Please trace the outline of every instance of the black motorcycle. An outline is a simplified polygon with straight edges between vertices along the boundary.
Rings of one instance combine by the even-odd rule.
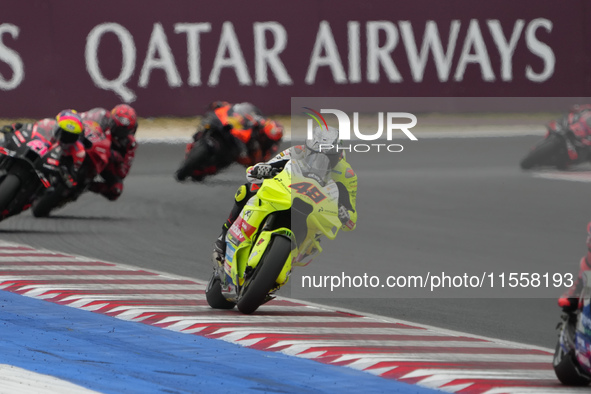
[[[0,221],[17,214],[29,208],[34,200],[47,188],[51,186],[50,177],[54,174],[64,174],[60,166],[60,160],[62,151],[60,145],[52,145],[48,139],[37,131],[35,125],[27,124],[18,130],[5,135],[5,139],[0,149]]]
[[[197,133],[194,138],[194,142],[187,143],[185,158],[176,172],[175,176],[178,181],[182,181],[189,177],[195,181],[201,181],[207,176],[212,175],[229,166],[236,161],[241,154],[245,154],[245,146],[241,146],[240,142],[230,133],[231,126],[227,126],[223,128],[211,128]]]
[[[528,170],[535,167],[550,166],[562,170],[572,165],[583,163],[591,158],[591,148],[582,142],[586,136],[577,134],[562,122],[558,123],[553,122],[548,126],[548,130],[544,139],[535,145],[520,163],[521,169]]]

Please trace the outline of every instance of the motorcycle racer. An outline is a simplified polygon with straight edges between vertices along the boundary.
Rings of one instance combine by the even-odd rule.
[[[84,134],[84,124],[78,113],[73,110],[63,110],[56,117],[56,126],[53,130],[54,132],[52,142],[57,143],[62,147],[62,157],[60,163],[65,165],[70,170],[70,174],[75,174],[82,165],[86,156],[86,151],[81,139]]]
[[[591,221],[587,225],[587,238],[586,242],[587,248],[587,254],[581,258],[579,265],[579,273],[573,285],[559,298],[558,303],[560,307],[562,307],[565,312],[574,312],[578,307],[579,299],[583,286],[583,276],[585,271],[591,270]]]
[[[567,129],[572,131],[576,137],[579,143],[578,146],[567,146],[569,159],[573,161],[578,159],[579,154],[583,155],[585,160],[591,160],[591,104],[574,105],[570,110],[570,111],[557,121],[551,121],[547,126],[549,130],[555,131],[559,129]]]
[[[217,164],[205,169],[181,168],[175,174],[176,180],[181,181],[190,176],[197,180],[201,180],[204,175],[212,175],[231,164],[235,161],[247,167],[269,159],[278,152],[283,133],[283,128],[279,123],[264,117],[259,109],[251,103],[246,102],[233,104],[223,101],[219,101],[210,104],[210,110],[203,117],[197,131],[193,136],[193,141],[186,145],[186,156],[192,150],[197,142],[210,130],[216,130],[221,132],[223,148],[219,151],[223,153]]]
[[[59,144],[62,148],[62,156],[71,158],[65,161],[72,165],[72,170],[77,170],[81,165],[85,157],[85,151],[82,138],[84,134],[84,125],[79,113],[73,109],[64,110],[57,114],[55,118],[48,118],[42,119],[34,123],[15,123],[11,125],[6,125],[2,127],[2,133],[6,136],[19,130],[36,131],[40,137],[50,144]]]
[[[6,136],[21,130],[25,131],[36,132],[38,137],[42,139],[49,144],[57,144],[61,146],[62,150],[62,158],[60,162],[68,171],[70,176],[74,176],[84,161],[86,154],[83,137],[85,128],[84,124],[78,112],[71,109],[61,111],[55,118],[48,118],[42,119],[34,123],[17,123],[10,125],[3,126],[2,131]]]
[[[82,119],[96,121],[111,139],[111,153],[109,163],[104,171],[100,175],[104,181],[96,181],[91,184],[89,189],[94,192],[102,195],[106,198],[112,201],[116,200],[122,194],[123,188],[123,180],[129,172],[134,158],[137,147],[135,136],[138,125],[136,111],[130,106],[126,104],[120,104],[109,110],[102,108],[95,108],[81,114]]]
[[[281,171],[290,160],[301,160],[311,163],[321,156],[328,157],[331,169],[330,177],[336,184],[339,190],[339,210],[338,214],[344,231],[350,231],[356,228],[357,215],[356,206],[357,184],[357,176],[345,159],[344,155],[337,150],[338,144],[338,130],[329,126],[327,130],[316,127],[313,131],[313,138],[306,141],[304,145],[296,145],[281,152],[272,159],[264,163],[259,163],[247,169],[246,174],[248,182],[239,187],[235,195],[234,205],[226,221],[222,227],[222,231],[214,244],[214,258],[221,261],[225,253],[226,244],[225,237],[227,232],[237,218],[249,199],[254,196],[265,178],[272,177]]]
[[[64,163],[72,162],[74,171],[81,166],[85,156],[85,145],[89,146],[92,142],[84,140],[84,122],[95,121],[111,140],[111,151],[109,164],[101,174],[103,181],[93,182],[89,189],[94,192],[101,194],[110,200],[116,200],[121,194],[123,190],[123,180],[128,174],[132,164],[137,146],[135,135],[138,125],[136,111],[127,104],[120,104],[109,110],[102,108],[95,108],[85,112],[79,113],[73,110],[67,110],[80,120],[80,126],[75,130],[80,130],[76,138],[80,137],[76,143],[65,142],[61,139],[68,139],[71,133],[58,126],[60,115],[65,116],[63,119],[71,119],[61,112],[56,119],[49,118],[43,119],[33,124],[16,123],[3,126],[0,130],[5,136],[19,129],[34,128],[46,139],[52,143],[59,142],[63,149],[65,157],[74,157],[76,160],[66,159]]]

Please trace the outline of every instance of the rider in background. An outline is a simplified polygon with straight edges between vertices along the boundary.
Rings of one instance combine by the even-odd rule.
[[[214,244],[214,254],[216,259],[221,261],[225,253],[226,244],[225,237],[227,232],[237,218],[249,199],[257,193],[264,179],[271,178],[283,169],[289,160],[308,160],[313,155],[325,154],[328,158],[332,169],[331,177],[339,189],[339,217],[344,231],[351,231],[356,227],[357,215],[356,208],[357,176],[345,159],[344,155],[337,150],[339,133],[337,129],[329,126],[327,131],[318,127],[313,130],[313,138],[306,141],[304,145],[296,145],[281,152],[272,159],[264,163],[260,163],[248,168],[246,172],[248,182],[240,186],[236,192],[234,205],[227,220],[222,227],[222,231]],[[330,149],[322,148],[331,145]]]
[[[550,131],[565,130],[570,130],[574,133],[581,145],[578,153],[574,146],[568,146],[568,155],[571,160],[577,160],[579,154],[581,153],[585,155],[585,159],[591,161],[591,104],[574,105],[568,113],[562,116],[559,120],[549,122],[547,126]]]
[[[75,171],[81,166],[85,156],[85,144],[88,149],[90,141],[84,139],[84,122],[93,121],[97,123],[111,141],[110,159],[107,168],[100,174],[104,182],[93,182],[90,187],[91,191],[101,194],[110,200],[116,200],[121,194],[123,190],[123,180],[128,174],[132,164],[137,146],[135,135],[138,125],[136,111],[127,104],[120,104],[109,110],[102,108],[97,108],[81,113],[71,110],[62,111],[55,119],[50,118],[42,119],[35,123],[5,125],[0,130],[5,135],[5,139],[9,135],[17,130],[26,129],[35,130],[47,141],[52,143],[57,142],[62,146],[65,157],[71,157],[63,161],[67,164],[71,162]],[[73,138],[73,133],[65,128],[68,123],[77,133],[75,143],[68,142]],[[59,126],[60,121],[65,127]],[[79,121],[80,125],[73,127]]]
[[[224,161],[229,164],[235,161],[247,167],[259,162],[267,160],[277,153],[283,136],[283,128],[279,123],[264,117],[259,109],[252,104],[248,102],[233,104],[223,101],[210,103],[209,110],[203,117],[197,131],[193,136],[193,141],[186,146],[186,155],[192,150],[196,142],[202,138],[205,132],[211,129],[221,130],[224,141],[224,151],[228,156]],[[220,168],[213,166],[202,171],[195,169],[191,175],[182,171],[175,174],[177,180],[181,181],[192,175],[196,180],[205,175],[211,175],[216,173],[226,165]]]
[[[579,265],[579,272],[572,287],[570,288],[559,298],[558,303],[560,307],[562,307],[565,312],[574,312],[578,307],[579,299],[583,286],[583,278],[584,272],[591,270],[591,222],[589,222],[587,226],[587,238],[586,242],[587,248],[587,254],[581,258]]]
[[[37,136],[49,144],[57,144],[61,146],[62,152],[61,164],[68,170],[70,176],[74,176],[82,165],[86,156],[84,141],[84,132],[85,128],[84,123],[77,111],[69,109],[61,111],[55,118],[48,118],[42,119],[34,123],[16,123],[2,127],[2,132],[5,136],[5,140],[12,133],[19,131],[26,131],[32,133],[37,133]]]
[[[58,143],[62,148],[62,156],[60,160],[60,164],[64,164],[71,170],[71,174],[75,174],[79,170],[83,163],[86,156],[86,151],[82,139],[84,135],[85,126],[79,114],[73,110],[63,110],[56,117],[57,126],[54,130],[54,138],[51,142]]]
[[[100,174],[104,181],[103,182],[95,181],[90,185],[90,190],[103,196],[112,201],[117,199],[122,193],[123,189],[123,180],[129,173],[135,154],[137,147],[135,136],[137,130],[138,124],[136,112],[132,107],[126,104],[119,104],[110,111],[103,108],[95,108],[81,114],[82,119],[96,121],[111,140],[111,153],[109,163],[104,171]]]

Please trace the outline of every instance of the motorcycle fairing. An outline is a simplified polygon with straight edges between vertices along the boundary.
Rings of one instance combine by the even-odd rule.
[[[585,272],[584,281],[584,287],[580,299],[583,300],[582,304],[582,308],[579,313],[579,317],[576,328],[575,343],[577,360],[587,374],[591,373],[591,272]]]
[[[252,249],[247,262],[247,266],[254,268],[258,265],[274,236],[284,236],[287,238],[293,239],[293,233],[287,228],[281,228],[270,231],[264,231],[260,234],[256,243]],[[277,284],[282,285],[288,281],[292,266],[292,255],[295,253],[293,249],[285,262],[282,270],[277,278]]]
[[[48,172],[57,172],[59,169],[59,160],[61,156],[61,148],[56,145],[52,145],[45,139],[37,138],[35,131],[30,135],[25,131],[17,131],[12,137],[12,139],[7,141],[6,145],[0,148],[0,155],[25,161],[31,165],[42,184],[46,188],[50,188],[50,182],[46,174]]]
[[[230,228],[227,234],[226,239],[227,246],[224,266],[226,273],[231,277],[233,282],[242,285],[244,278],[244,273],[246,266],[246,262],[251,250],[252,238],[260,227],[263,221],[270,213],[289,209],[291,205],[290,194],[286,193],[287,187],[283,184],[289,181],[290,176],[288,172],[284,171],[273,179],[268,179],[263,182],[258,193],[249,200],[243,209],[239,217]]]

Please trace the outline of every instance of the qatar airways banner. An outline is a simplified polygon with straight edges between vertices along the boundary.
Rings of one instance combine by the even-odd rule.
[[[42,117],[67,107],[84,110],[94,106],[110,106],[120,102],[132,103],[141,116],[195,116],[212,100],[253,101],[267,114],[289,113],[291,97],[333,96],[412,97],[454,96],[591,97],[591,26],[588,22],[591,9],[588,1],[525,0],[476,2],[468,0],[398,2],[387,0],[357,1],[347,0],[335,1],[305,0],[294,2],[262,1],[227,1],[219,2],[131,0],[78,1],[21,0],[3,4],[0,20],[0,117]]]

